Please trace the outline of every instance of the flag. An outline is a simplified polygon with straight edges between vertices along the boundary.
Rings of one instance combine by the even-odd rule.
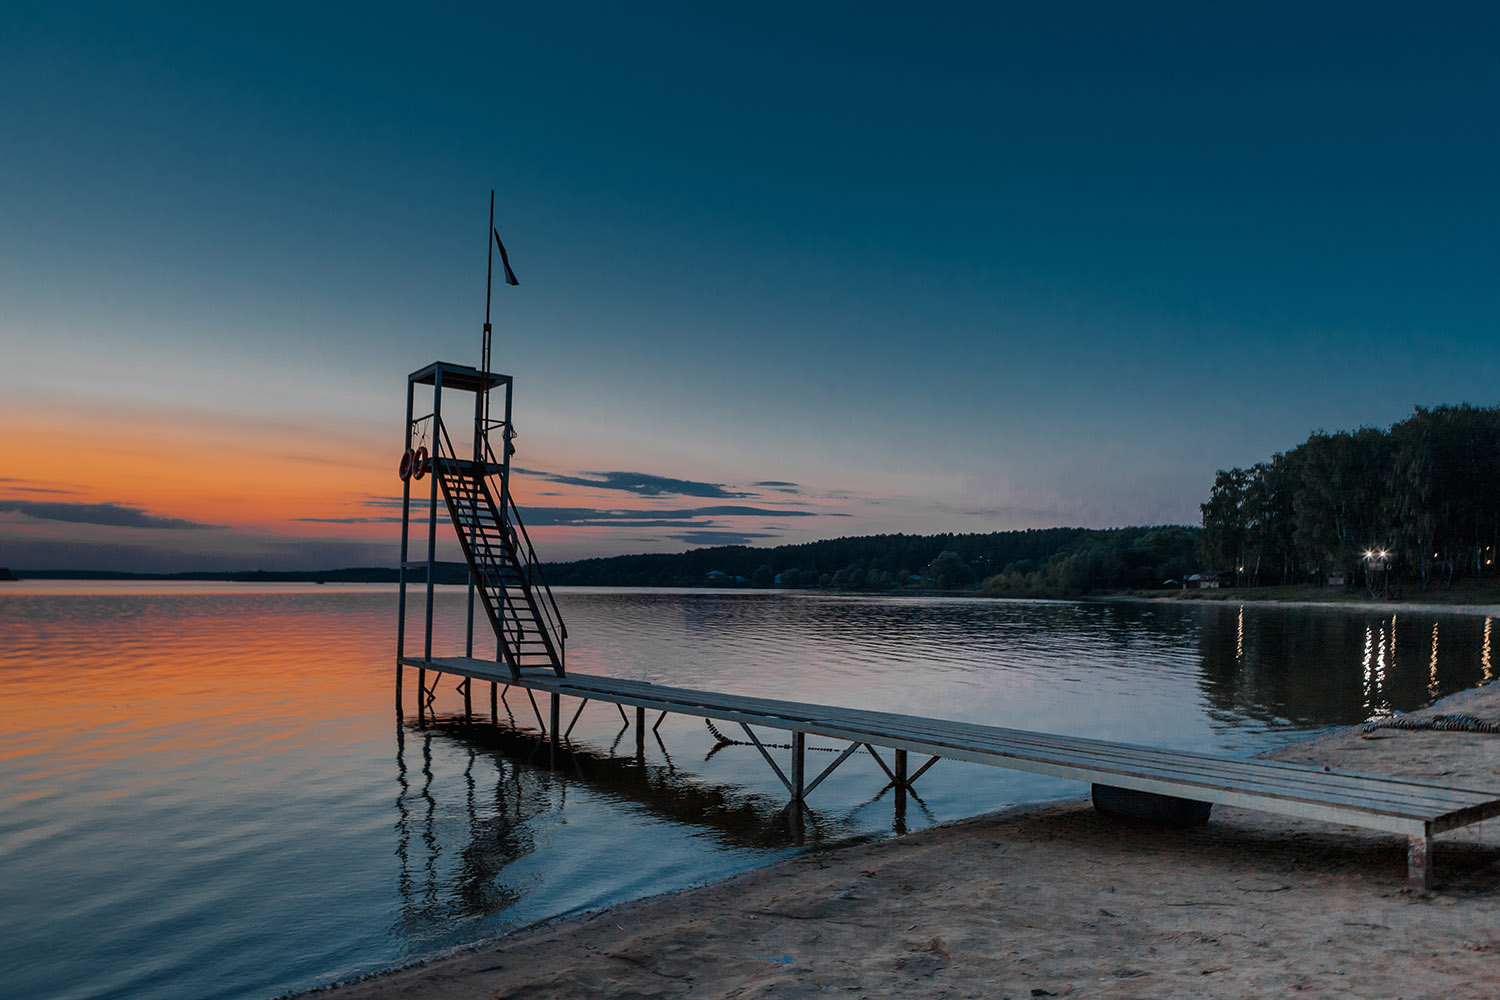
[[[513,286],[519,285],[519,282],[514,273],[509,263],[507,252],[499,236],[498,231],[492,228],[492,232],[500,253],[506,277],[506,283]]]

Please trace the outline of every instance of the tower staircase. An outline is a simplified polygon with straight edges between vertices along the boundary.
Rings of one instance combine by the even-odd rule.
[[[525,670],[546,669],[564,677],[567,630],[555,599],[542,574],[540,562],[515,505],[504,485],[505,467],[497,461],[486,440],[483,444],[483,459],[459,459],[439,418],[432,438],[435,449],[430,463],[457,533],[472,579],[498,640],[499,654],[515,679]]]

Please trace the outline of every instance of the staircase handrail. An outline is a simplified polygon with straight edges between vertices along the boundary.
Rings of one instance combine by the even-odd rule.
[[[540,587],[547,597],[551,610],[548,614],[549,623],[562,639],[566,640],[568,632],[551,589],[545,578],[542,566],[513,499],[507,498],[509,510],[508,515],[513,521],[526,547],[526,565],[529,579],[528,584]]]
[[[506,504],[505,516],[513,522],[525,547],[527,582],[528,587],[539,585],[547,600],[550,610],[544,605],[539,605],[547,616],[549,628],[559,636],[564,647],[568,632],[555,598],[542,570],[541,563],[516,505],[508,490],[503,490]],[[490,466],[500,465],[487,439],[485,443],[486,475]]]
[[[557,638],[557,649],[559,660],[565,663],[567,628],[551,587],[547,582],[534,546],[516,505],[508,490],[503,488],[500,492],[503,505],[499,512],[503,521],[514,525],[518,542],[517,560],[524,559],[525,575],[521,581],[532,598],[531,604],[541,612],[543,626]],[[434,469],[439,461],[458,463],[457,454],[441,416],[433,415]],[[486,479],[493,474],[492,469],[503,469],[486,435],[484,443],[484,459],[476,471]],[[535,600],[535,592],[539,586],[546,602]]]
[[[435,415],[428,415],[434,418],[435,431],[432,436],[434,451],[432,458],[435,475],[439,462],[458,463],[457,454],[442,418]],[[511,595],[501,585],[498,596],[504,605],[514,616],[515,612],[515,604]],[[501,614],[498,624],[502,631],[507,631],[507,618]],[[483,566],[487,575],[489,567],[488,560]]]

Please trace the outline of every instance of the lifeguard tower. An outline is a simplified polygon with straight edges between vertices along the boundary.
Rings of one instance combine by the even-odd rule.
[[[515,434],[512,423],[512,377],[489,371],[491,336],[488,287],[481,368],[438,361],[408,375],[404,440],[399,472],[403,486],[397,642],[397,696],[399,705],[403,667],[417,667],[423,705],[429,704],[433,693],[426,683],[426,671],[444,669],[434,662],[434,594],[443,568],[438,560],[439,522],[452,524],[469,573],[464,649],[466,658],[475,657],[475,595],[495,635],[495,660],[505,665],[513,681],[528,673],[564,676],[567,631],[555,599],[543,577],[539,559],[510,492],[510,462]],[[407,648],[407,597],[415,572],[425,569],[425,622],[421,656],[409,655]],[[425,559],[412,559],[413,527],[426,537]],[[491,231],[505,261],[505,252],[493,228],[493,206]],[[518,284],[506,260],[507,283]]]

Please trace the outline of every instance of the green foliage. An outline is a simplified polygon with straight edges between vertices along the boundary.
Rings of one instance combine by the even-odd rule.
[[[766,549],[737,546],[699,549],[679,554],[622,556],[546,566],[546,579],[557,585],[650,586],[704,586],[710,571],[722,572],[728,579],[715,579],[715,586],[770,586],[779,572],[780,586],[885,592],[916,589],[967,590],[982,585],[983,593],[1041,596],[1079,594],[1101,589],[1154,588],[1195,571],[1198,529],[1183,527],[1101,529],[1059,528],[961,535],[885,535],[843,538]]]
[[[1427,582],[1436,573],[1447,577],[1492,575],[1500,540],[1500,409],[1466,405],[1417,409],[1407,419],[1384,431],[1372,428],[1329,434],[1319,430],[1291,451],[1246,470],[1219,471],[1203,511],[1202,558],[1212,569],[1237,571],[1243,583],[1289,582],[1332,573],[1346,574],[1351,580],[1363,571],[1365,551],[1379,549],[1397,552],[1397,566]]]

